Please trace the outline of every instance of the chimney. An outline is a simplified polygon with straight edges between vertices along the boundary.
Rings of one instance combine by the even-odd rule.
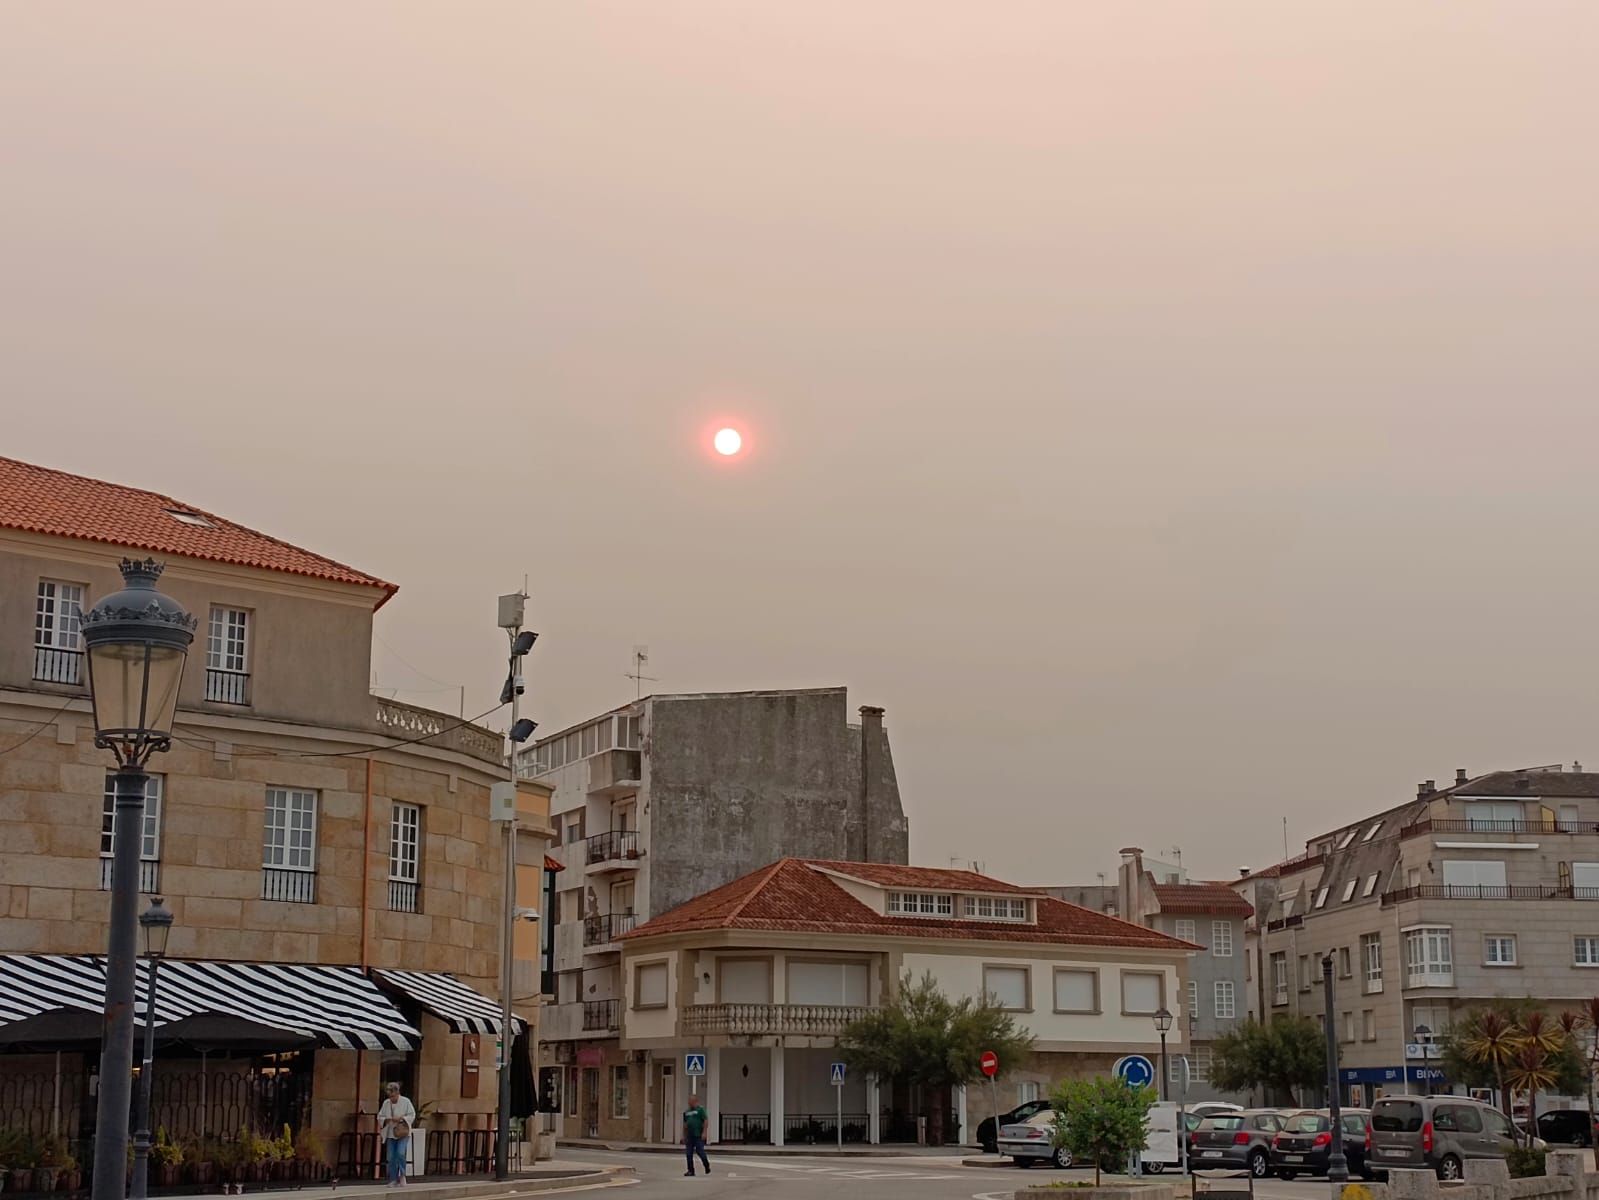
[[[1118,906],[1123,919],[1139,924],[1144,924],[1144,902],[1143,898],[1144,874],[1141,848],[1125,847],[1120,850],[1121,861],[1118,873]]]
[[[1246,866],[1238,868],[1239,876],[1241,878],[1247,878],[1250,873],[1250,869]]]
[[[1455,782],[1455,786],[1461,786],[1468,782],[1466,768],[1457,768]]]
[[[1417,799],[1427,799],[1432,793],[1432,788],[1428,782],[1422,782],[1417,784]]]
[[[1517,777],[1515,784],[1518,791],[1526,791],[1530,789],[1530,779],[1524,774]]]
[[[861,706],[859,710],[861,735],[859,797],[860,861],[867,862],[872,861],[870,814],[872,786],[873,750],[881,743],[884,711],[883,707]]]
[[[1436,793],[1437,789],[1435,780],[1430,779],[1425,781],[1426,794],[1431,795]]]
[[[1582,765],[1579,760],[1573,760],[1572,768],[1571,769],[1573,773],[1582,773],[1583,769]]]

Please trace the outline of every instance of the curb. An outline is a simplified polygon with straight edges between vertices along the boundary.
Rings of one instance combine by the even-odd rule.
[[[887,1158],[949,1160],[957,1156],[953,1154],[926,1154],[880,1147],[845,1149],[823,1146],[788,1147],[760,1149],[733,1145],[718,1144],[706,1148],[716,1150],[721,1156],[750,1158],[773,1157]],[[649,1154],[683,1154],[681,1145],[665,1143],[634,1143],[581,1139],[558,1139],[557,1146],[564,1149]]]

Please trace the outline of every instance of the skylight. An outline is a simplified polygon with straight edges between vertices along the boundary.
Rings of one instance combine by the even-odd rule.
[[[1379,819],[1369,827],[1362,839],[1362,843],[1370,842],[1376,835],[1382,827],[1384,822]]]
[[[182,523],[198,527],[213,528],[213,523],[203,515],[189,510],[181,509],[166,509],[167,514]]]
[[[1372,873],[1368,878],[1362,892],[1362,897],[1368,897],[1373,894],[1377,885],[1379,877],[1379,873]]]
[[[1346,832],[1336,845],[1336,850],[1343,850],[1349,846],[1359,831],[1357,827]]]

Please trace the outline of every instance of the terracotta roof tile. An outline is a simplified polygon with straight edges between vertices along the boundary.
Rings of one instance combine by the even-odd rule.
[[[162,494],[84,477],[0,456],[0,527],[82,540],[372,587],[384,592],[374,607],[379,607],[398,590],[395,585]],[[205,524],[189,523],[171,515],[175,511],[198,516]]]
[[[885,865],[784,858],[651,919],[624,936],[627,940],[682,932],[733,929],[808,933],[865,934],[898,937],[1120,946],[1178,950],[1194,947],[1160,932],[975,873]],[[886,886],[1031,895],[1037,899],[1037,925],[1024,925],[990,921],[888,916],[876,912],[846,891],[828,872],[863,878],[869,873]]]
[[[1225,884],[1214,882],[1192,882],[1184,884],[1152,884],[1153,891],[1163,914],[1203,914],[1234,915],[1247,918],[1254,915],[1254,909],[1245,899]]]

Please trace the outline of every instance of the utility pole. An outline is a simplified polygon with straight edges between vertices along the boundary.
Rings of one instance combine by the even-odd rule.
[[[1339,1089],[1337,1031],[1334,1008],[1333,956],[1329,951],[1322,960],[1327,1064],[1326,1068],[1331,1139],[1328,1163],[1328,1179],[1335,1197],[1339,1195],[1340,1185],[1349,1181],[1347,1160],[1344,1152]]]
[[[512,1006],[516,909],[517,772],[516,749],[532,735],[537,723],[519,717],[520,698],[526,687],[520,664],[539,635],[522,629],[525,610],[526,592],[503,595],[499,599],[499,626],[506,630],[510,643],[508,673],[500,698],[511,706],[510,751],[508,758],[508,780],[496,786],[490,804],[493,817],[504,825],[504,863],[500,986],[501,992],[498,1068],[498,1113],[495,1160],[495,1179],[503,1181],[509,1178],[510,1114],[511,1095],[510,1070],[514,1032]]]

